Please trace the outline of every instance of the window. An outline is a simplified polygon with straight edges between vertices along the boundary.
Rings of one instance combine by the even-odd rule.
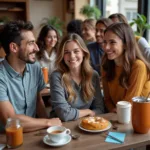
[[[126,15],[127,20],[130,22],[135,18],[137,17],[137,10],[135,9],[129,9],[125,10],[126,12],[125,17]]]
[[[107,17],[112,14],[115,13],[121,13],[126,16],[128,21],[131,22],[133,18],[136,18],[138,5],[138,0],[131,0],[133,1],[129,0],[131,1],[125,0],[106,0],[106,17]]]

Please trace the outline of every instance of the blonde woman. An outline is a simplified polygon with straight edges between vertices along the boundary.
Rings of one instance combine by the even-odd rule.
[[[83,21],[82,26],[82,36],[85,42],[87,43],[96,42],[96,36],[95,38],[96,28],[95,30],[96,20],[94,19],[87,19]]]
[[[93,116],[96,114],[104,113],[104,107],[99,82],[99,76],[97,72],[93,70],[91,66],[90,65],[90,57],[89,52],[84,42],[80,36],[74,33],[66,36],[62,41],[60,45],[59,52],[58,54],[57,52],[57,57],[56,61],[57,71],[53,72],[50,78],[51,92],[51,98],[52,110],[50,114],[50,117],[58,117],[63,121],[75,120],[82,117],[87,116]]]

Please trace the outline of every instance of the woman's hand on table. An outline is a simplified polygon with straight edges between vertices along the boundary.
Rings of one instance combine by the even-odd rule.
[[[53,126],[58,125],[56,126],[61,125],[62,125],[62,123],[60,119],[58,118],[51,118],[53,119],[48,119],[48,123],[47,121],[48,127],[51,126]]]
[[[95,112],[89,109],[89,116],[92,116],[90,117],[95,116]]]

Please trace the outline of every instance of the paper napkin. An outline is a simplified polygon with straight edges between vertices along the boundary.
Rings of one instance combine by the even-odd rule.
[[[118,144],[123,144],[121,143],[118,141],[117,141],[109,136],[110,135],[114,137],[115,137],[123,142],[124,142],[126,134],[125,133],[117,132],[109,132],[107,138],[106,136],[105,142],[115,143]]]

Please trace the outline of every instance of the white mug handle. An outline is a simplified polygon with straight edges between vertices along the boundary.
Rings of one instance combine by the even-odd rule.
[[[66,134],[71,134],[71,130],[70,129],[66,129],[65,133],[66,131]]]

